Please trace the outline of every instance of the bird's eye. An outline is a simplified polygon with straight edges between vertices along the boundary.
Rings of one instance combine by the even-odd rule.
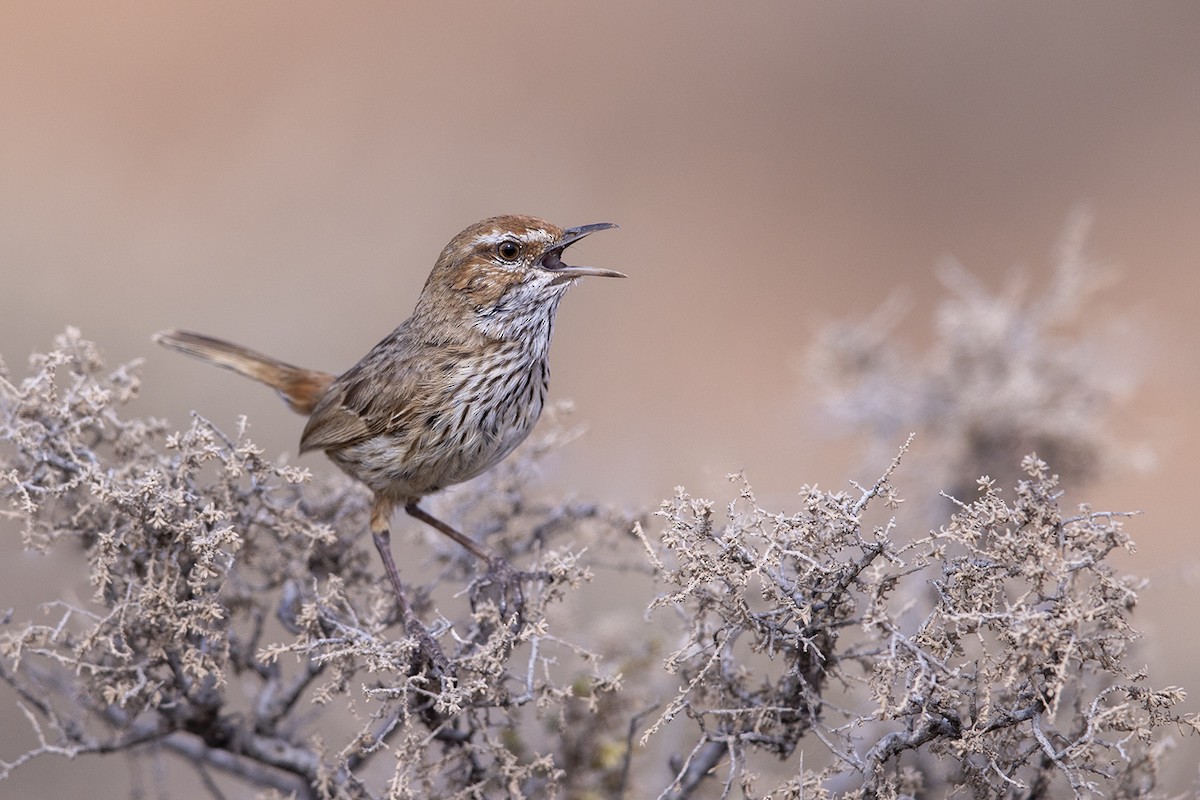
[[[504,240],[497,245],[496,250],[497,255],[503,260],[509,262],[513,262],[517,260],[520,254],[521,250],[519,243],[512,240]]]

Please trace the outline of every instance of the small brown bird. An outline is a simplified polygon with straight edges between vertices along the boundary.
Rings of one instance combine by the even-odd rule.
[[[618,271],[568,265],[562,261],[563,250],[591,233],[617,226],[607,222],[564,229],[533,216],[511,215],[486,219],[459,233],[443,250],[426,282],[412,315],[341,376],[294,366],[235,344],[188,331],[168,330],[153,336],[160,344],[252,378],[275,389],[294,411],[310,416],[300,439],[300,451],[322,450],[344,471],[375,493],[370,527],[408,629],[428,648],[433,642],[409,609],[390,549],[389,520],[395,505],[447,535],[495,569],[507,567],[487,549],[417,506],[422,497],[480,474],[495,465],[527,437],[542,411],[548,384],[548,351],[557,308],[566,290],[581,276],[626,277]]]

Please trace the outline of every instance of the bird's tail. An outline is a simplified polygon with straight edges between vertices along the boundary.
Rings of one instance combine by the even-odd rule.
[[[157,343],[201,360],[233,371],[274,388],[294,412],[307,415],[311,413],[335,377],[328,373],[296,367],[236,344],[193,332],[173,329],[157,333],[152,337]]]

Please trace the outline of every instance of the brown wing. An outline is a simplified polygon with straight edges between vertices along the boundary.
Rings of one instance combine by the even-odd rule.
[[[344,448],[376,435],[393,434],[401,430],[416,411],[428,401],[432,376],[438,368],[437,347],[405,340],[403,348],[399,344],[399,330],[378,345],[351,369],[335,380],[313,412],[301,437],[300,452]]]

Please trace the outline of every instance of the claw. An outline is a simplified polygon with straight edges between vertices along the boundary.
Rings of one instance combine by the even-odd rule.
[[[417,655],[427,662],[440,677],[444,678],[452,676],[453,672],[449,661],[439,644],[415,616],[411,612],[405,615],[405,626],[407,633],[416,640],[418,645]],[[419,658],[414,660],[414,667],[421,662]]]
[[[525,600],[522,582],[528,577],[525,573],[515,570],[507,560],[496,555],[487,559],[488,571],[477,578],[472,591],[472,603],[486,597],[491,597],[496,604],[502,619],[512,618],[512,623],[518,627],[523,623],[524,617]],[[495,592],[484,592],[490,587],[495,587]]]

